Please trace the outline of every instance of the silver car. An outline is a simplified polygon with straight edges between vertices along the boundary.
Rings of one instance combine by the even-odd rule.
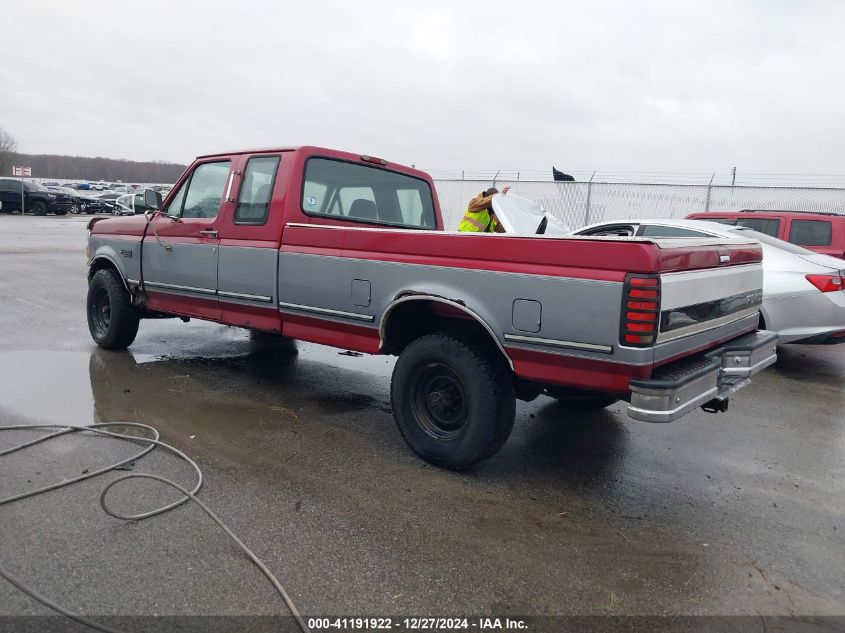
[[[817,253],[767,235],[741,227],[699,220],[639,220],[608,222],[590,225],[571,232],[572,235],[608,235],[654,237],[736,237],[738,233],[758,239],[762,244],[764,277],[761,327],[779,332],[779,343],[824,344],[845,343],[845,260]]]

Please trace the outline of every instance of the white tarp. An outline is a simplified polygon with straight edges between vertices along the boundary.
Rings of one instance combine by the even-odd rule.
[[[492,208],[504,228],[506,233],[524,235],[535,235],[543,222],[546,218],[546,227],[543,233],[549,235],[562,235],[570,232],[570,228],[546,212],[540,204],[527,198],[508,193],[494,195],[492,201]]]

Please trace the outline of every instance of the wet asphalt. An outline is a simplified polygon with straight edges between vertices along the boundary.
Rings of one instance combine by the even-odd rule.
[[[845,615],[845,347],[782,346],[778,362],[732,400],[729,412],[718,416],[698,411],[666,426],[628,420],[621,404],[593,414],[578,414],[544,397],[518,406],[515,432],[499,454],[464,474],[441,471],[417,459],[405,446],[392,421],[388,389],[393,359],[352,355],[310,344],[285,345],[213,323],[145,320],[129,353],[104,352],[91,343],[85,319],[85,218],[0,216],[0,424],[130,421],[154,425],[166,440],[197,459],[207,478],[200,495],[278,575],[304,614],[686,615],[690,614]],[[286,609],[262,576],[196,508],[184,507],[144,522],[125,524],[104,515],[97,504],[100,490],[117,472],[69,488],[0,507],[0,563],[66,607],[90,614],[284,614]],[[117,440],[68,435],[0,459],[0,498],[130,456],[135,448]],[[152,484],[134,482],[115,492],[115,505],[139,511],[173,495]],[[190,484],[190,470],[167,454],[156,451],[136,464],[135,472],[154,472]],[[0,579],[0,615],[50,613]],[[29,431],[0,432],[0,450],[36,435]]]

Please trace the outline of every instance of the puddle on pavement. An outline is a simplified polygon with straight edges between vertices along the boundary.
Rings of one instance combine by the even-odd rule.
[[[243,450],[253,456],[256,443],[282,441],[290,433],[300,435],[314,417],[338,418],[337,424],[346,423],[342,416],[369,409],[390,413],[388,389],[393,358],[341,354],[334,348],[288,341],[274,336],[252,336],[243,330],[208,324],[179,331],[149,329],[128,352],[110,352],[94,348],[91,352],[0,352],[0,409],[29,422],[85,424],[109,421],[130,421],[147,423],[185,438],[199,435],[235,454]],[[332,426],[326,428],[311,426],[309,430],[319,435]],[[267,431],[275,431],[275,440],[268,439]]]
[[[24,416],[32,423],[89,424],[94,421],[94,401],[89,374],[89,364],[90,354],[82,352],[4,352],[0,357],[0,408]]]

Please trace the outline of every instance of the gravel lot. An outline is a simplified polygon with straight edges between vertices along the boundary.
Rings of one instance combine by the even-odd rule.
[[[405,446],[391,419],[388,389],[392,359],[349,356],[316,345],[298,344],[298,355],[233,328],[198,322],[144,321],[130,353],[105,353],[92,345],[84,316],[86,218],[0,216],[0,418],[4,424],[125,420],[155,425],[166,440],[198,459],[207,477],[201,496],[279,576],[304,614],[533,615],[843,615],[845,604],[845,347],[782,346],[778,363],[732,400],[729,414],[715,416],[699,411],[666,426],[628,420],[620,404],[595,414],[578,415],[546,398],[519,404],[514,434],[499,455],[465,474],[446,473],[421,462]],[[123,524],[102,514],[96,499],[110,475],[0,508],[0,562],[36,588],[69,607],[90,614],[242,615],[287,613],[270,586],[197,509],[185,507],[137,524]],[[130,453],[132,448],[108,439],[64,437],[0,460],[0,496],[70,476]],[[0,616],[51,613],[0,579]],[[188,469],[164,453],[154,452],[135,467],[190,482]],[[124,507],[140,508],[168,494],[148,484],[117,492]],[[0,448],[33,436],[15,430],[1,435]]]

